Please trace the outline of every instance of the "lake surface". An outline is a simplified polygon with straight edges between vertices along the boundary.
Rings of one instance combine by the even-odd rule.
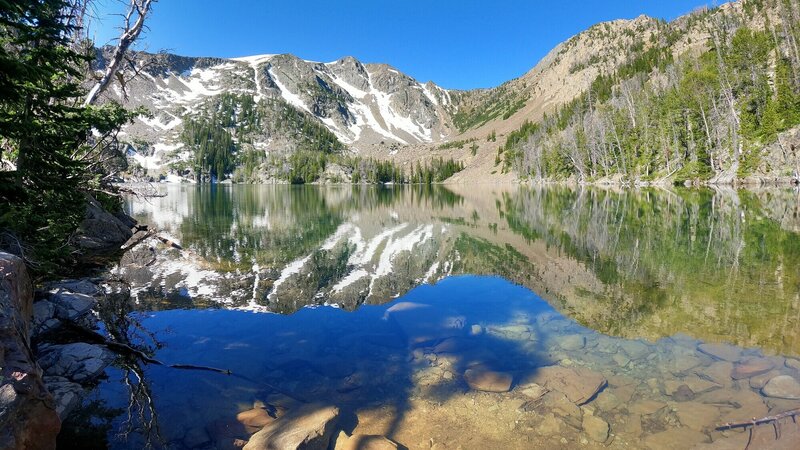
[[[106,320],[110,331],[152,351],[157,359],[172,364],[194,364],[231,370],[233,375],[128,364],[109,369],[73,426],[82,439],[117,448],[227,448],[251,432],[236,421],[237,414],[264,403],[292,409],[298,404],[322,400],[341,409],[340,427],[349,433],[386,435],[408,448],[689,448],[745,448],[748,432],[714,430],[718,424],[775,414],[800,407],[800,359],[800,195],[795,190],[625,190],[590,188],[492,186],[415,187],[157,186],[165,197],[128,200],[128,212],[183,248],[172,248],[157,242],[139,245],[114,272],[130,284],[134,303],[116,312],[126,320]],[[474,381],[474,374],[506,374],[513,380],[509,392],[486,392]],[[786,445],[789,436],[776,441],[769,425],[756,433],[755,446]]]

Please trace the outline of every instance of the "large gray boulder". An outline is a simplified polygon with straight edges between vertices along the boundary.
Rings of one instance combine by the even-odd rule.
[[[114,215],[104,210],[98,201],[89,197],[85,217],[71,243],[76,247],[87,257],[112,254],[120,250],[121,246],[127,242],[133,235],[131,227]]]
[[[114,355],[104,347],[81,342],[60,345],[50,345],[40,348],[40,356],[39,361],[47,376],[63,377],[74,382],[80,383],[92,380],[101,374],[114,359]]]
[[[55,448],[55,440],[61,425],[52,397],[46,389],[41,377],[41,370],[37,365],[31,352],[29,338],[30,321],[33,313],[33,295],[32,286],[23,261],[18,257],[0,252],[0,449],[48,449]]]

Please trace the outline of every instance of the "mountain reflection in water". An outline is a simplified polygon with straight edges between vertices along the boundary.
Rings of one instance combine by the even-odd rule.
[[[143,310],[217,306],[289,313],[308,305],[336,304],[350,311],[362,304],[383,304],[422,284],[458,274],[497,275],[532,289],[564,314],[597,331],[620,337],[656,339],[682,332],[704,340],[761,348],[772,353],[800,355],[800,235],[800,204],[796,190],[737,191],[729,190],[607,190],[595,188],[438,187],[192,186],[164,186],[167,197],[132,201],[127,205],[136,218],[174,237],[188,251],[162,250],[155,265],[128,270]]]
[[[408,447],[477,448],[745,448],[749,433],[716,431],[717,424],[780,413],[798,407],[800,370],[798,331],[800,313],[798,195],[795,191],[633,190],[491,187],[160,186],[167,196],[128,202],[131,213],[183,247],[175,249],[151,238],[127,253],[113,275],[132,288],[132,302],[123,294],[101,317],[111,335],[154,353],[159,361],[230,369],[234,374],[181,370],[120,360],[66,424],[62,446],[129,448],[232,448],[259,428],[237,422],[237,414],[265,415],[262,405],[289,413],[318,402],[340,408],[338,428],[350,433],[387,436]],[[785,424],[785,438],[776,441],[771,429],[755,433],[751,448],[790,448],[797,440],[796,430]]]

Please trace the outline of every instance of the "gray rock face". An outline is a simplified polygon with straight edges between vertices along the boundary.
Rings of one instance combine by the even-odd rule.
[[[74,343],[62,345],[51,345],[41,349],[40,364],[47,375],[62,377],[75,382],[84,382],[95,378],[100,375],[113,359],[113,354],[103,347],[84,343]]]
[[[22,259],[0,252],[0,449],[38,449],[55,448],[55,438],[60,429],[61,423],[54,406],[52,396],[48,393],[40,376],[41,371],[34,360],[30,350],[29,333],[30,325],[29,320],[33,312],[33,294],[30,281]]]
[[[96,200],[90,198],[87,206],[85,219],[81,223],[72,243],[88,257],[99,255],[111,254],[119,250],[122,245],[130,239],[133,233],[128,226],[113,215],[105,211]]]
[[[85,315],[89,313],[96,304],[95,298],[84,294],[63,292],[51,296],[50,301],[56,308],[56,317],[63,320],[76,321]]]
[[[33,308],[32,333],[35,335],[41,334],[52,330],[60,326],[61,322],[56,317],[57,306],[48,300],[41,300],[34,303]]]
[[[83,388],[80,384],[72,382],[63,377],[53,376],[45,376],[44,382],[48,390],[54,397],[56,408],[59,417],[65,418],[80,404],[83,393]]]
[[[45,285],[45,290],[52,294],[57,294],[63,292],[75,293],[93,296],[100,294],[101,290],[97,285],[85,279],[79,279],[77,280],[65,280],[56,282],[52,282]]]
[[[141,142],[148,142],[147,147],[137,144],[130,148],[130,157],[153,157],[145,169],[158,170],[177,158],[175,150],[181,147],[180,134],[186,120],[219,95],[227,93],[250,95],[257,101],[277,102],[304,115],[330,130],[343,144],[361,148],[382,142],[405,144],[416,144],[441,140],[454,132],[450,110],[452,103],[450,92],[430,82],[423,84],[389,66],[381,64],[363,64],[350,56],[328,63],[307,61],[288,54],[256,56],[232,59],[189,58],[172,55],[156,55],[139,52],[134,56],[152,77],[139,77],[127,83],[128,105],[145,106],[154,113],[153,119],[139,119],[125,128],[125,133]],[[254,140],[254,147],[272,152],[292,152],[298,137],[275,129],[269,123],[262,128],[272,130]],[[105,95],[122,101],[119,93],[110,90]],[[101,66],[105,55],[99,54]]]

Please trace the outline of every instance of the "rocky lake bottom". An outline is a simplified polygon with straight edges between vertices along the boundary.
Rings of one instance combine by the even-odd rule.
[[[308,405],[338,407],[338,427],[352,435],[386,436],[408,448],[744,448],[750,434],[744,430],[716,431],[718,425],[772,415],[800,407],[800,361],[724,344],[707,344],[682,334],[652,342],[609,337],[582,326],[560,314],[532,292],[498,278],[453,277],[432,286],[421,286],[392,304],[363,307],[352,313],[332,307],[307,308],[291,316],[220,310],[178,310],[140,314],[137,320],[163,344],[157,358],[168,363],[194,364],[230,369],[233,375],[150,366],[141,372],[149,387],[149,409],[145,415],[123,413],[110,421],[109,446],[116,448],[232,448],[275,419],[267,415],[267,406],[278,408],[278,415]],[[112,367],[86,402],[124,411],[129,407],[131,391],[120,380],[130,375]],[[755,436],[769,448],[793,443],[793,424],[787,423],[782,437],[776,441],[772,425],[756,427]]]

